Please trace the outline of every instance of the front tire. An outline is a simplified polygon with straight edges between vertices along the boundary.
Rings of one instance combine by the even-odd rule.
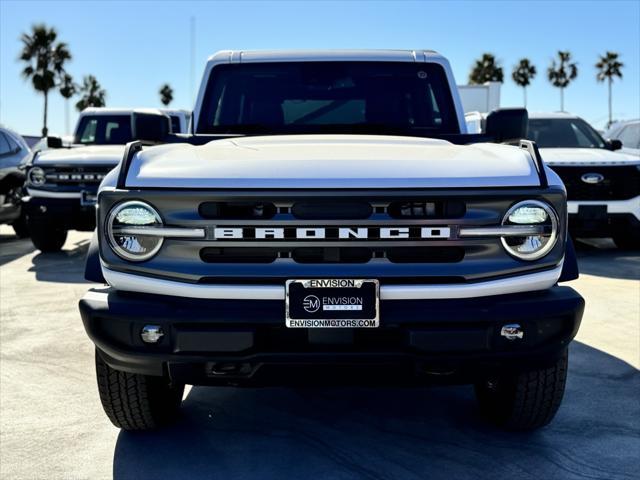
[[[95,361],[99,394],[103,408],[111,422],[117,427],[126,430],[146,430],[156,428],[172,422],[177,417],[184,390],[184,385],[170,386],[166,378],[128,373],[116,370],[107,365],[96,350]]]
[[[28,226],[32,241],[35,247],[43,253],[51,253],[60,251],[65,243],[67,236],[67,230],[56,226],[47,222],[29,221]]]
[[[566,383],[568,360],[568,353],[566,349],[556,363],[548,367],[520,373],[505,373],[487,378],[475,385],[476,396],[482,413],[496,425],[509,430],[533,430],[547,425],[554,417],[562,401]]]

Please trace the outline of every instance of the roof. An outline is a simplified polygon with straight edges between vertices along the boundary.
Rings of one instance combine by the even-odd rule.
[[[531,119],[543,119],[564,118],[579,118],[577,115],[566,112],[529,112],[527,116]]]
[[[161,110],[156,108],[118,108],[96,107],[88,107],[81,112],[81,115],[91,114],[92,115],[129,115],[134,112],[161,113]]]
[[[229,63],[256,62],[295,61],[405,61],[409,62],[426,60],[428,58],[444,58],[436,52],[431,50],[371,50],[354,49],[350,50],[256,50],[252,51],[234,50],[220,51],[209,57],[209,61],[219,61],[226,58]]]

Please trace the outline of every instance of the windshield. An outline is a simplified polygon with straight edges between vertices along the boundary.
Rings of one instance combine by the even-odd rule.
[[[456,114],[445,73],[440,65],[429,63],[376,62],[290,62],[223,65],[215,67],[209,80],[198,125],[198,133],[406,133],[417,132],[441,134],[454,134],[459,132]]]
[[[528,129],[528,139],[535,141],[540,148],[606,148],[605,142],[602,138],[588,123],[581,119],[577,118],[557,118],[553,119],[530,119]]]
[[[91,116],[89,115],[82,117],[75,138],[74,143],[81,144],[105,145],[124,144],[132,141],[131,120],[131,115],[99,115]]]

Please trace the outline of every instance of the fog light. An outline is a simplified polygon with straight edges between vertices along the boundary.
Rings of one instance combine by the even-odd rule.
[[[159,342],[164,335],[162,328],[158,325],[145,325],[142,329],[140,336],[145,343],[155,343]]]
[[[523,339],[524,333],[521,326],[518,324],[509,324],[503,326],[501,330],[501,336],[509,340]]]

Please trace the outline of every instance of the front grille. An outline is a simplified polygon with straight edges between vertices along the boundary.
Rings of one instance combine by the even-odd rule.
[[[532,198],[549,202],[558,213],[561,232],[565,227],[566,210],[563,190],[557,186],[542,190],[527,188],[517,189],[472,189],[280,190],[178,190],[153,189],[128,192],[103,192],[100,196],[99,217],[102,224],[115,204],[126,199],[145,200],[160,212],[166,227],[201,229],[204,237],[167,237],[157,255],[148,261],[133,265],[126,264],[127,272],[197,284],[283,285],[288,278],[376,278],[381,285],[466,283],[550,268],[556,265],[562,256],[564,244],[560,241],[550,254],[538,261],[524,263],[510,256],[502,246],[500,238],[492,236],[466,237],[459,234],[460,229],[499,226],[507,210],[517,202]],[[123,262],[109,249],[104,249],[104,262],[109,268],[120,269]]]
[[[96,186],[102,181],[109,171],[113,169],[113,166],[84,166],[82,167],[45,167],[44,169],[46,180],[46,186],[52,186],[56,185],[63,186]]]
[[[559,167],[551,167],[561,178],[567,189],[568,200],[626,200],[640,195],[640,172],[636,166],[609,166],[605,167],[565,166]],[[604,179],[598,183],[591,184],[583,181],[582,177],[588,174],[600,174]]]

